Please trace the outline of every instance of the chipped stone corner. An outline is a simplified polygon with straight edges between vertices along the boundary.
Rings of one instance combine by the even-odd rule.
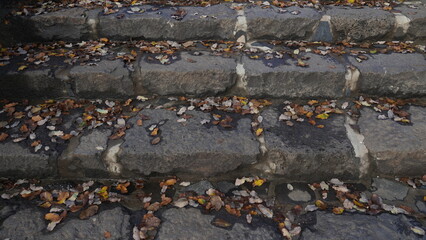
[[[118,161],[118,154],[120,153],[121,149],[120,147],[122,143],[117,143],[107,149],[104,153],[103,161],[108,171],[113,175],[120,175],[122,172],[122,166]]]
[[[346,81],[344,90],[343,91],[344,95],[349,96],[350,96],[354,93],[359,89],[359,87],[360,71],[354,66],[350,65],[346,67],[345,79]]]
[[[395,17],[395,22],[394,35],[398,36],[396,37],[401,37],[406,34],[410,26],[410,24],[411,20],[406,16],[400,13],[393,13]]]
[[[364,136],[360,133],[354,130],[351,125],[355,125],[356,121],[347,116],[346,120],[344,125],[346,129],[348,139],[349,139],[353,147],[355,154],[355,156],[359,158],[360,159],[359,172],[359,178],[361,179],[367,177],[369,172],[370,172],[370,164],[369,153],[367,148],[364,143]]]

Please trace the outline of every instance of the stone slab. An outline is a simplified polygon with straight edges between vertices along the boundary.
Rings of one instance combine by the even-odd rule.
[[[282,9],[273,6],[269,8],[262,8],[257,6],[255,7],[246,7],[244,10],[247,21],[247,34],[249,39],[271,39],[300,40],[307,40],[311,37],[321,18],[321,14],[311,8],[290,7],[285,9],[286,12],[281,13]],[[298,14],[293,14],[290,12],[298,12]]]
[[[206,215],[201,213],[200,210],[191,208],[185,209],[177,209],[173,208],[165,211],[162,215],[164,221],[160,227],[157,237],[157,239],[166,240],[184,239],[188,240],[211,239],[244,239],[253,240],[280,239],[282,238],[274,227],[270,226],[260,226],[254,229],[253,229],[240,223],[233,224],[232,229],[225,229],[214,226],[211,223],[214,218],[214,215]]]
[[[338,215],[316,211],[316,224],[303,230],[301,234],[301,239],[306,240],[317,240],[340,239],[364,239],[368,240],[385,239],[422,239],[409,228],[420,225],[416,221],[401,214],[397,215],[393,215],[386,213],[377,216],[373,216],[358,214],[348,214]]]
[[[0,68],[0,95],[4,98],[25,98],[29,99],[34,98],[53,98],[71,95],[66,82],[55,78],[52,71],[46,68],[42,69],[28,69],[22,72],[19,72],[15,70],[4,70]]]
[[[358,179],[360,160],[356,157],[350,141],[347,136],[344,124],[345,122],[344,116],[333,116],[321,123],[326,126],[322,129],[311,126],[308,122],[296,123],[292,127],[288,126],[283,122],[278,120],[280,113],[276,110],[271,108],[261,112],[264,119],[265,132],[264,130],[265,145],[267,149],[266,161],[275,165],[275,173],[284,176],[285,178],[297,181],[317,181],[336,177],[340,179]]]
[[[374,178],[373,181],[372,186],[377,189],[377,190],[373,192],[377,194],[381,197],[386,200],[404,200],[404,199],[407,195],[409,188],[401,183],[381,178]]]
[[[2,224],[0,230],[0,239],[24,239],[31,240],[44,239],[48,240],[67,239],[86,239],[93,240],[104,239],[104,235],[107,231],[111,233],[111,237],[107,239],[127,239],[130,235],[130,216],[124,212],[121,208],[113,208],[115,209],[101,211],[96,215],[87,220],[69,219],[73,217],[67,217],[66,221],[57,225],[55,229],[50,233],[46,233],[47,221],[44,220],[42,212],[30,208],[21,210],[6,219]]]
[[[68,9],[63,9],[58,11],[32,16],[16,16],[11,18],[9,24],[0,24],[0,30],[2,30],[0,34],[0,43],[7,45],[19,43],[43,41],[54,41],[58,40],[67,41],[73,41],[86,40],[90,30],[90,28],[86,23],[86,9],[82,8],[70,8]],[[19,28],[19,32],[15,30]]]
[[[415,53],[409,54],[391,53],[393,54],[386,54],[370,55],[368,60],[358,63],[354,57],[349,57],[350,63],[359,69],[360,73],[359,86],[359,90],[361,93],[373,95],[403,97],[417,97],[426,96],[426,61],[424,55]]]
[[[145,109],[140,113],[150,117],[150,120],[144,121],[144,126],[136,126],[126,131],[125,142],[120,146],[121,150],[118,154],[118,161],[123,167],[123,176],[136,176],[140,177],[143,174],[147,175],[155,172],[160,173],[169,173],[178,172],[194,174],[198,176],[211,176],[220,173],[231,171],[243,164],[250,164],[255,162],[259,153],[259,145],[251,131],[250,124],[251,120],[247,118],[239,119],[236,127],[231,130],[222,129],[216,126],[203,126],[200,121],[211,118],[210,114],[197,111],[188,111],[185,113],[193,116],[185,124],[177,122],[180,117],[176,117],[176,112],[161,109],[155,110]],[[153,124],[159,124],[161,121],[165,124],[159,127],[160,131],[161,142],[156,145],[150,144],[154,137],[151,137],[148,128]],[[128,121],[134,125],[136,120],[134,118]]]
[[[345,40],[355,42],[382,40],[391,39],[391,34],[393,33],[395,24],[395,18],[393,14],[388,11],[370,8],[355,9],[339,7],[329,7],[325,14],[331,16],[331,23],[333,31],[334,41],[341,41]]]
[[[304,55],[311,58],[303,61],[310,65],[307,67],[302,67],[296,66],[297,62],[291,59],[281,60],[281,63],[275,67],[269,67],[261,60],[254,60],[244,55],[242,61],[245,69],[246,85],[247,91],[250,96],[263,97],[307,98],[315,98],[319,97],[328,98],[337,98],[343,96],[343,92],[345,85],[345,67],[336,60],[327,56],[321,56],[313,54]]]
[[[102,155],[107,148],[108,137],[111,135],[111,130],[107,129],[100,130],[96,129],[86,135],[79,138],[74,138],[70,140],[70,143],[65,151],[58,160],[58,166],[61,177],[67,177],[71,178],[82,177],[87,177],[91,178],[96,177],[108,177],[109,174],[105,165],[103,162]]]
[[[2,166],[0,170],[0,177],[23,177],[27,178],[32,177],[36,177],[40,178],[45,177],[52,177],[56,175],[56,168],[54,163],[53,165],[54,154],[51,156],[41,153],[33,153],[27,148],[22,147],[18,143],[9,142],[0,144],[0,165]]]
[[[179,60],[168,65],[164,65],[157,63],[148,63],[145,58],[141,59],[139,63],[140,73],[135,76],[135,90],[136,94],[142,94],[146,91],[152,94],[153,93],[161,95],[213,95],[223,92],[235,84],[236,78],[236,59],[213,56],[209,53],[205,52],[198,56],[192,55],[186,52],[182,52]]]
[[[364,143],[368,150],[370,155],[377,166],[377,171],[380,175],[401,176],[422,176],[426,171],[426,109],[412,106],[409,110],[411,116],[412,126],[402,125],[391,120],[377,120],[378,113],[368,109],[362,110],[360,118],[358,122],[361,134],[365,137]]]
[[[424,26],[426,25],[426,7],[423,5],[417,5],[414,9],[409,7],[403,6],[396,8],[396,10],[401,11],[401,13],[409,19],[410,19],[409,27],[408,28],[404,34],[405,35],[407,40],[420,39],[426,39],[426,30]]]
[[[85,66],[74,66],[70,69],[69,76],[75,87],[75,93],[79,96],[85,98],[111,97],[114,98],[133,95],[133,84],[130,78],[130,73],[121,60],[116,60],[112,61],[108,60],[99,61],[96,66],[83,65]]]
[[[146,5],[139,7],[146,12],[131,14],[127,12],[131,9],[123,8],[119,12],[112,14],[99,16],[99,33],[100,37],[105,37],[116,40],[128,40],[131,38],[157,40],[192,40],[196,39],[203,40],[219,40],[223,39],[232,40],[234,37],[233,33],[236,21],[237,15],[235,10],[231,9],[229,4],[220,4],[208,7],[181,7],[180,10],[186,11],[186,16],[181,20],[172,19],[172,15],[176,12],[176,8],[163,8],[153,11],[153,6]],[[116,18],[120,15],[120,19]]]

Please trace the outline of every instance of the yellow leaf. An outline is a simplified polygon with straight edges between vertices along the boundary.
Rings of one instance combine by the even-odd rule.
[[[343,213],[344,212],[344,208],[340,207],[336,207],[334,208],[333,209],[333,213],[337,215],[339,215]]]
[[[199,204],[204,205],[206,202],[206,200],[201,198],[197,200]]]
[[[103,42],[108,42],[109,41],[108,38],[100,38],[100,41]]]
[[[253,181],[253,186],[262,186],[265,181],[264,179],[258,179]]]
[[[313,105],[318,103],[318,101],[316,100],[311,100],[307,103],[310,105]]]
[[[316,118],[321,119],[328,119],[329,118],[329,114],[325,113],[321,114],[320,114],[316,116]]]
[[[22,71],[26,69],[28,66],[24,65],[23,65],[19,67],[18,70],[18,71]]]
[[[355,3],[355,0],[347,0],[347,2],[351,4]]]
[[[263,132],[263,128],[258,128],[255,133],[256,133],[256,136],[260,136]]]

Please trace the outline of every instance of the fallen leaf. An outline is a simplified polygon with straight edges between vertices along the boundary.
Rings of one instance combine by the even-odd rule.
[[[123,194],[128,193],[127,187],[130,185],[130,182],[124,182],[126,183],[121,183],[117,185],[116,189],[120,191]]]
[[[179,208],[182,208],[188,205],[189,203],[187,199],[185,198],[181,198],[177,200],[172,204],[175,206]]]
[[[327,204],[320,200],[316,200],[315,203],[315,207],[316,205],[319,209],[324,210],[327,208]]]
[[[263,132],[263,128],[258,128],[255,133],[256,133],[256,136],[260,136]]]
[[[220,196],[215,195],[210,198],[210,202],[211,202],[216,211],[219,211],[222,207],[224,204],[224,203],[220,197]]]
[[[411,226],[411,230],[415,233],[419,235],[424,236],[425,234],[425,230],[424,230],[421,228],[417,226],[413,226],[412,228]]]
[[[161,138],[159,137],[157,137],[155,138],[151,141],[152,146],[153,145],[154,145],[158,144],[161,140]]]
[[[18,71],[22,71],[26,69],[28,66],[24,65],[23,65],[19,67],[18,70]]]
[[[47,213],[44,218],[46,218],[44,219],[52,222],[59,222],[61,219],[60,215],[56,213]]]
[[[40,198],[41,200],[49,202],[53,202],[53,197],[51,193],[46,191],[47,192],[44,192],[40,194]]]
[[[109,238],[111,238],[111,233],[107,231],[104,232],[104,237],[108,239]]]
[[[343,214],[344,210],[344,208],[340,207],[334,207],[336,208],[332,208],[334,209],[332,210],[334,214],[339,215]]]
[[[222,219],[218,218],[217,218],[213,220],[212,224],[218,227],[227,228],[231,226],[232,226],[232,224]]]
[[[6,133],[1,133],[0,136],[0,142],[4,141],[5,140],[6,140],[9,135]]]
[[[329,118],[329,114],[325,113],[321,114],[320,114],[316,116],[316,118],[321,119],[323,119],[324,120]]]
[[[59,204],[63,204],[68,197],[69,199],[70,193],[67,191],[61,191],[58,196],[57,201],[56,203]]]
[[[265,180],[263,179],[257,179],[253,181],[253,185],[254,187],[258,186],[262,186],[264,184]]]
[[[82,211],[79,216],[79,218],[83,220],[86,219],[87,219],[94,215],[98,212],[99,207],[96,205],[92,205]]]

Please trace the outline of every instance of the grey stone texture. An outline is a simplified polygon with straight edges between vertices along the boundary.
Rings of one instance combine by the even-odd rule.
[[[400,183],[386,179],[380,178],[374,178],[373,181],[372,186],[377,189],[374,193],[378,194],[381,197],[386,200],[404,200],[404,199],[407,195],[409,188],[401,183]]]
[[[86,9],[82,8],[71,8],[67,9],[63,9],[58,11],[32,16],[15,16],[11,18],[9,24],[0,24],[0,44],[9,45],[20,43],[42,41],[53,41],[57,40],[68,41],[79,41],[87,38],[90,30],[86,22]]]
[[[327,179],[332,175],[340,179],[358,179],[360,160],[356,157],[352,146],[347,136],[344,124],[345,121],[344,116],[333,116],[321,123],[326,126],[321,129],[315,127],[306,122],[300,123],[296,123],[291,127],[278,120],[280,113],[276,110],[271,108],[266,110],[261,114],[264,118],[265,133],[264,134],[267,151],[266,158],[267,162],[275,164],[276,168],[275,173],[281,175],[290,180],[316,181],[320,180]]]
[[[86,23],[86,9],[82,8],[70,8],[57,11],[39,15],[33,16],[30,19],[32,24],[34,24],[34,28],[33,30],[36,36],[41,39],[49,41],[55,40],[76,41],[83,39],[83,38],[89,29]]]
[[[158,10],[152,11],[153,7],[148,5],[139,8],[145,9],[145,13],[139,13],[131,14],[127,13],[128,9],[122,9],[117,13],[106,15],[101,14],[99,17],[99,36],[117,40],[127,40],[131,38],[158,40],[171,40],[218,39],[234,39],[233,33],[237,16],[236,11],[232,10],[228,4],[221,4],[208,7],[181,7],[178,9],[186,11],[186,16],[181,20],[176,20],[171,17],[177,11],[170,8],[162,8]],[[123,18],[117,19],[117,15],[125,14]]]
[[[359,88],[360,93],[384,96],[407,97],[426,96],[426,64],[425,57],[421,54],[414,53],[410,54],[393,53],[391,54],[386,54],[370,55],[368,60],[358,63],[354,57],[349,57],[350,63],[359,69],[360,73]]]
[[[377,120],[378,113],[368,109],[362,110],[360,118],[358,122],[361,134],[365,137],[364,143],[368,150],[370,155],[377,166],[377,171],[380,175],[401,176],[422,176],[426,171],[426,110],[421,107],[416,107],[412,106],[408,111],[411,115],[412,126],[400,124],[391,120]]]
[[[205,215],[200,212],[200,210],[191,208],[185,209],[177,209],[173,208],[165,211],[161,217],[165,220],[160,227],[157,237],[160,240],[181,240],[218,239],[238,239],[259,240],[280,239],[282,238],[274,227],[268,226],[260,226],[255,229],[253,229],[240,223],[236,223],[231,229],[225,229],[214,226],[211,223],[215,216],[212,215]]]
[[[101,211],[96,215],[87,220],[74,219],[67,219],[62,223],[58,224],[54,230],[50,233],[45,233],[48,222],[43,219],[43,214],[39,211],[30,208],[19,211],[5,220],[2,224],[0,230],[0,238],[3,239],[19,240],[17,239],[34,240],[43,239],[47,240],[68,239],[88,239],[92,240],[105,239],[104,235],[107,231],[111,233],[111,237],[107,239],[127,239],[130,235],[130,216],[125,213],[122,209],[117,207],[113,209]]]
[[[317,11],[311,8],[290,7],[285,9],[288,12],[281,13],[279,8],[273,6],[270,8],[263,8],[256,6],[254,7],[246,7],[244,11],[247,19],[247,34],[249,39],[271,39],[300,40],[308,40],[313,35],[314,29],[318,26],[321,16]],[[297,14],[292,14],[293,11],[301,12]]]
[[[107,144],[108,138],[111,134],[111,130],[104,129],[104,130],[95,129],[87,135],[80,137],[80,139],[76,138],[71,139],[67,148],[61,156],[58,161],[59,172],[62,177],[69,177],[73,178],[78,177],[107,177],[109,174],[102,160],[102,154],[107,148]]]
[[[306,54],[305,56],[311,59],[302,61],[310,65],[307,67],[298,67],[296,61],[288,59],[284,60],[282,64],[276,67],[268,67],[263,61],[250,59],[246,56],[243,56],[243,62],[246,73],[247,91],[250,96],[265,97],[313,98],[318,97],[331,98],[335,98],[343,96],[343,90],[345,86],[345,67],[336,60],[328,56],[321,56],[313,54]]]
[[[183,191],[181,192],[193,191],[197,193],[199,195],[204,195],[208,189],[212,188],[213,189],[214,189],[213,185],[208,181],[204,180],[190,185],[181,190]]]
[[[417,8],[413,9],[405,6],[402,6],[395,9],[402,12],[400,13],[410,19],[409,28],[407,29],[407,33],[403,34],[407,40],[409,40],[418,39],[416,40],[422,39],[422,40],[426,39],[426,30],[424,26],[426,25],[426,7],[423,5],[416,5]]]
[[[316,211],[316,224],[303,230],[300,239],[305,240],[318,240],[341,239],[364,239],[368,240],[387,239],[392,240],[407,239],[422,239],[410,229],[413,225],[414,221],[401,214],[397,215],[393,215],[386,213],[381,214],[377,216],[373,216],[357,214],[348,214],[338,215]]]
[[[0,170],[0,176],[3,177],[47,177],[52,177],[55,173],[55,165],[51,164],[52,158],[56,158],[54,153],[51,157],[43,153],[32,153],[26,146],[25,148],[16,143],[10,142],[5,143],[0,143],[0,165],[2,166]]]
[[[211,118],[210,114],[197,111],[187,111],[186,114],[192,115],[192,118],[188,119],[186,123],[179,123],[175,112],[161,109],[157,110],[145,109],[140,113],[149,116],[150,120],[145,120],[143,126],[136,126],[126,131],[125,142],[120,146],[121,150],[118,154],[118,161],[123,167],[123,176],[139,176],[142,174],[180,172],[194,174],[198,176],[211,176],[216,174],[234,170],[240,165],[254,163],[259,153],[259,145],[250,129],[251,120],[247,118],[239,119],[236,127],[230,130],[222,129],[216,126],[205,126],[200,123],[201,120]],[[161,122],[166,122],[159,127],[160,131],[161,142],[155,145],[150,144],[153,138],[147,128],[154,124],[159,124]],[[137,119],[134,118],[128,121],[133,125]]]
[[[17,65],[15,70],[2,70],[8,66],[0,68],[0,95],[4,98],[34,98],[57,97],[67,96],[71,95],[66,82],[55,78],[51,70],[46,68],[42,69],[27,69],[22,72],[15,71],[20,67]]]
[[[129,71],[121,60],[116,60],[112,61],[104,60],[99,62],[96,66],[91,66],[87,65],[81,66],[76,66],[72,67],[69,73],[70,79],[75,86],[75,92],[78,96],[88,98],[96,98],[100,96],[107,97],[116,97],[133,95],[133,84],[131,80]]]
[[[181,59],[169,65],[164,65],[157,63],[150,63],[146,61],[146,58],[142,58],[139,63],[139,74],[136,74],[135,81],[135,94],[143,94],[145,91],[161,95],[214,95],[223,92],[235,84],[236,78],[236,59],[213,56],[209,53],[205,52],[198,56],[191,55],[186,52],[181,52]]]
[[[368,8],[357,9],[338,7],[329,7],[325,14],[331,16],[331,23],[333,31],[334,40],[337,41],[349,40],[347,41],[357,42],[389,39],[393,31],[395,24],[395,18],[393,14],[388,11],[378,9]]]

